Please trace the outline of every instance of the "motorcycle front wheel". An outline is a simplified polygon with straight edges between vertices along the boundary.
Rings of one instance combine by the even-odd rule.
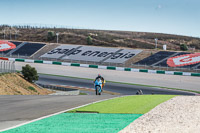
[[[100,86],[96,86],[96,95],[101,95],[101,92],[99,92],[100,90]]]

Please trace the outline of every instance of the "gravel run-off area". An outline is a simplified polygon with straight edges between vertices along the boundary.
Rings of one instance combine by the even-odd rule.
[[[200,131],[200,96],[177,96],[159,105],[153,109],[149,112],[140,117],[136,120],[132,122],[129,126],[128,126],[119,132],[122,133],[199,133]]]

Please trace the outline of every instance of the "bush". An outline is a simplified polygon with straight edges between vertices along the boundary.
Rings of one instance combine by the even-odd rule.
[[[180,44],[180,50],[185,51],[189,50],[188,49],[187,45],[185,44]]]
[[[92,38],[93,37],[89,36],[87,38],[87,43],[88,45],[92,45]]]
[[[27,65],[22,67],[22,73],[24,77],[24,79],[30,82],[32,82],[37,81],[39,76],[38,77],[37,70],[33,67],[31,67],[31,66],[27,64]]]
[[[30,86],[29,85],[28,89],[33,91],[36,92],[38,91],[34,88],[35,87]]]
[[[54,31],[48,31],[47,40],[50,41],[54,40],[56,36]]]

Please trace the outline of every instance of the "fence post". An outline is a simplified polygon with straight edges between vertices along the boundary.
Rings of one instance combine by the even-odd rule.
[[[16,71],[15,64],[15,60],[13,63],[14,71],[15,73]]]
[[[0,61],[0,73],[2,73],[2,61]]]
[[[3,61],[3,73],[5,73],[5,61]]]

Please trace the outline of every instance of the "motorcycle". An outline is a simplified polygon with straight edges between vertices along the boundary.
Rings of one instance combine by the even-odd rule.
[[[95,82],[94,86],[95,86],[96,95],[101,95],[102,89],[102,83],[101,79],[97,79]]]

